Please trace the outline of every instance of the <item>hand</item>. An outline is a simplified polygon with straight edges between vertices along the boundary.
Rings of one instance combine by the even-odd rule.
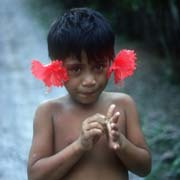
[[[96,114],[92,116],[83,121],[82,126],[81,134],[79,138],[81,144],[84,150],[88,150],[92,149],[101,136],[105,131],[106,127],[106,123],[105,121],[106,117],[104,115],[98,114]]]
[[[108,138],[109,146],[111,149],[116,150],[120,148],[120,144],[121,140],[120,139],[121,135],[118,124],[118,121],[120,114],[119,112],[114,113],[115,109],[116,106],[113,103],[109,108],[107,114],[106,120],[108,133]]]

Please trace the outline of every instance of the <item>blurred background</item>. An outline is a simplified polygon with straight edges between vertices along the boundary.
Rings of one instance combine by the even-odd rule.
[[[148,180],[176,180],[180,179],[180,133],[179,129],[180,125],[180,0],[114,0],[110,1],[106,0],[102,1],[98,0],[68,0],[64,1],[56,0],[0,0],[0,93],[0,135],[1,139],[0,146],[0,180],[27,180],[26,168],[29,150],[32,138],[32,129],[34,112],[40,102],[53,97],[62,96],[66,94],[65,88],[53,88],[51,92],[47,94],[47,90],[41,82],[34,79],[31,74],[30,69],[32,59],[39,59],[45,63],[49,61],[47,50],[46,38],[49,27],[54,18],[62,14],[67,8],[87,6],[98,10],[108,18],[116,34],[116,52],[123,48],[132,49],[136,51],[138,58],[138,65],[134,76],[126,80],[122,87],[114,86],[112,78],[108,84],[107,91],[125,92],[131,95],[135,100],[140,114],[142,127],[144,133],[152,153],[153,159],[152,173],[145,178],[140,178],[131,174],[133,180],[143,179]]]

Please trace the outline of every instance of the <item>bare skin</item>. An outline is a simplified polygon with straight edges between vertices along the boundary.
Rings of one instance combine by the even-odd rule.
[[[134,101],[128,95],[120,93],[112,93],[102,92],[107,83],[106,68],[98,68],[88,64],[87,57],[82,53],[83,61],[83,67],[74,74],[69,73],[70,79],[65,86],[70,94],[62,98],[51,100],[40,105],[36,112],[34,122],[34,129],[33,140],[28,163],[28,172],[29,180],[78,180],[97,180],[101,179],[106,180],[128,180],[128,169],[140,176],[145,176],[150,172],[151,166],[151,155],[145,142],[143,134],[141,130],[138,115]],[[72,58],[64,62],[67,68],[72,65],[77,65],[77,61]]]

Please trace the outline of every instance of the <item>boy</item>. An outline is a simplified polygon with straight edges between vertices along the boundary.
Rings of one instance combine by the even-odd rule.
[[[47,101],[39,106],[35,114],[34,123],[34,131],[32,145],[29,157],[28,168],[28,174],[29,180],[85,180],[128,180],[128,169],[140,176],[145,176],[150,172],[151,166],[151,156],[143,136],[140,126],[138,115],[135,104],[131,97],[122,93],[111,93],[103,91],[108,81],[107,74],[108,68],[114,57],[114,35],[108,22],[101,14],[93,10],[86,8],[76,8],[67,12],[53,23],[48,35],[48,45],[49,55],[52,60],[59,59],[63,60],[63,65],[67,70],[69,79],[63,83],[68,92],[67,96]]]

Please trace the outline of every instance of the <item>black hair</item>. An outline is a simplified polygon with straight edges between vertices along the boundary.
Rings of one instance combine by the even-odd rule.
[[[67,57],[71,56],[75,56],[79,59],[81,59],[81,53],[83,49],[88,56],[88,60],[95,60],[93,61],[105,60],[112,61],[114,57],[114,43],[115,39],[114,34],[110,25],[106,18],[98,12],[89,8],[73,8],[64,13],[64,15],[56,19],[51,26],[49,31],[47,40],[48,42],[48,48],[49,56],[51,60],[58,59],[62,60]]]

